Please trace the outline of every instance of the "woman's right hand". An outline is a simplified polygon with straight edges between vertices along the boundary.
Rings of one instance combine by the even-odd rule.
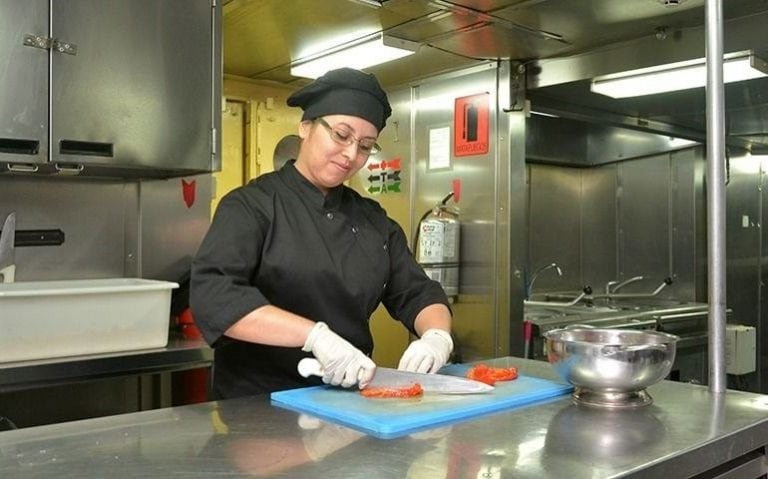
[[[357,384],[361,390],[372,380],[376,367],[375,363],[358,349],[334,332],[323,322],[317,322],[311,330],[302,349],[307,352],[312,352],[321,364],[323,368],[323,383],[351,387]]]

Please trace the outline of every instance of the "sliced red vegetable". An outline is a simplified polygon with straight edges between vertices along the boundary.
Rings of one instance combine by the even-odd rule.
[[[367,387],[361,390],[359,394],[369,398],[409,398],[423,396],[423,389],[421,385],[417,383],[415,383],[410,386],[404,387]]]
[[[483,363],[480,363],[470,368],[467,372],[466,377],[475,380],[480,381],[487,384],[492,385],[499,381],[508,381],[516,379],[518,376],[518,372],[516,368],[512,367],[505,368],[501,367],[491,367]]]

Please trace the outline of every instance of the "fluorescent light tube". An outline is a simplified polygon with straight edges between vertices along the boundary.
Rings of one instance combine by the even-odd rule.
[[[362,69],[411,55],[418,49],[419,43],[382,35],[378,35],[373,38],[362,42],[358,42],[339,49],[331,53],[303,62],[291,66],[291,75],[295,76],[315,79],[330,70],[343,67]]]
[[[705,58],[694,60],[669,64],[598,77],[592,80],[590,88],[592,92],[615,98],[626,98],[701,87],[706,86],[706,69]],[[768,76],[768,69],[764,61],[747,51],[724,55],[723,68],[723,82],[728,83]]]

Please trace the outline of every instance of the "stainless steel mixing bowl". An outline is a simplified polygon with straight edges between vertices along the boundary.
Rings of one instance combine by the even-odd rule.
[[[591,405],[611,407],[629,407],[650,404],[652,399],[645,389],[665,378],[669,373],[674,362],[678,337],[670,334],[654,331],[586,328],[577,327],[549,331],[545,335],[548,360],[560,376],[575,387],[574,397],[577,402]]]

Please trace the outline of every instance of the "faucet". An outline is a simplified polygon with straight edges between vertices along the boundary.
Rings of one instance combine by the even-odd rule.
[[[609,281],[606,285],[606,295],[614,294],[621,288],[627,285],[644,279],[644,276],[636,276],[626,280],[622,282],[614,281]],[[613,286],[613,288],[610,287]]]
[[[561,268],[557,265],[558,264],[554,262],[543,266],[536,270],[533,274],[526,290],[526,294],[525,298],[527,299],[531,296],[533,288],[534,283],[539,274],[546,270],[554,268],[559,276],[562,276],[562,272]]]

